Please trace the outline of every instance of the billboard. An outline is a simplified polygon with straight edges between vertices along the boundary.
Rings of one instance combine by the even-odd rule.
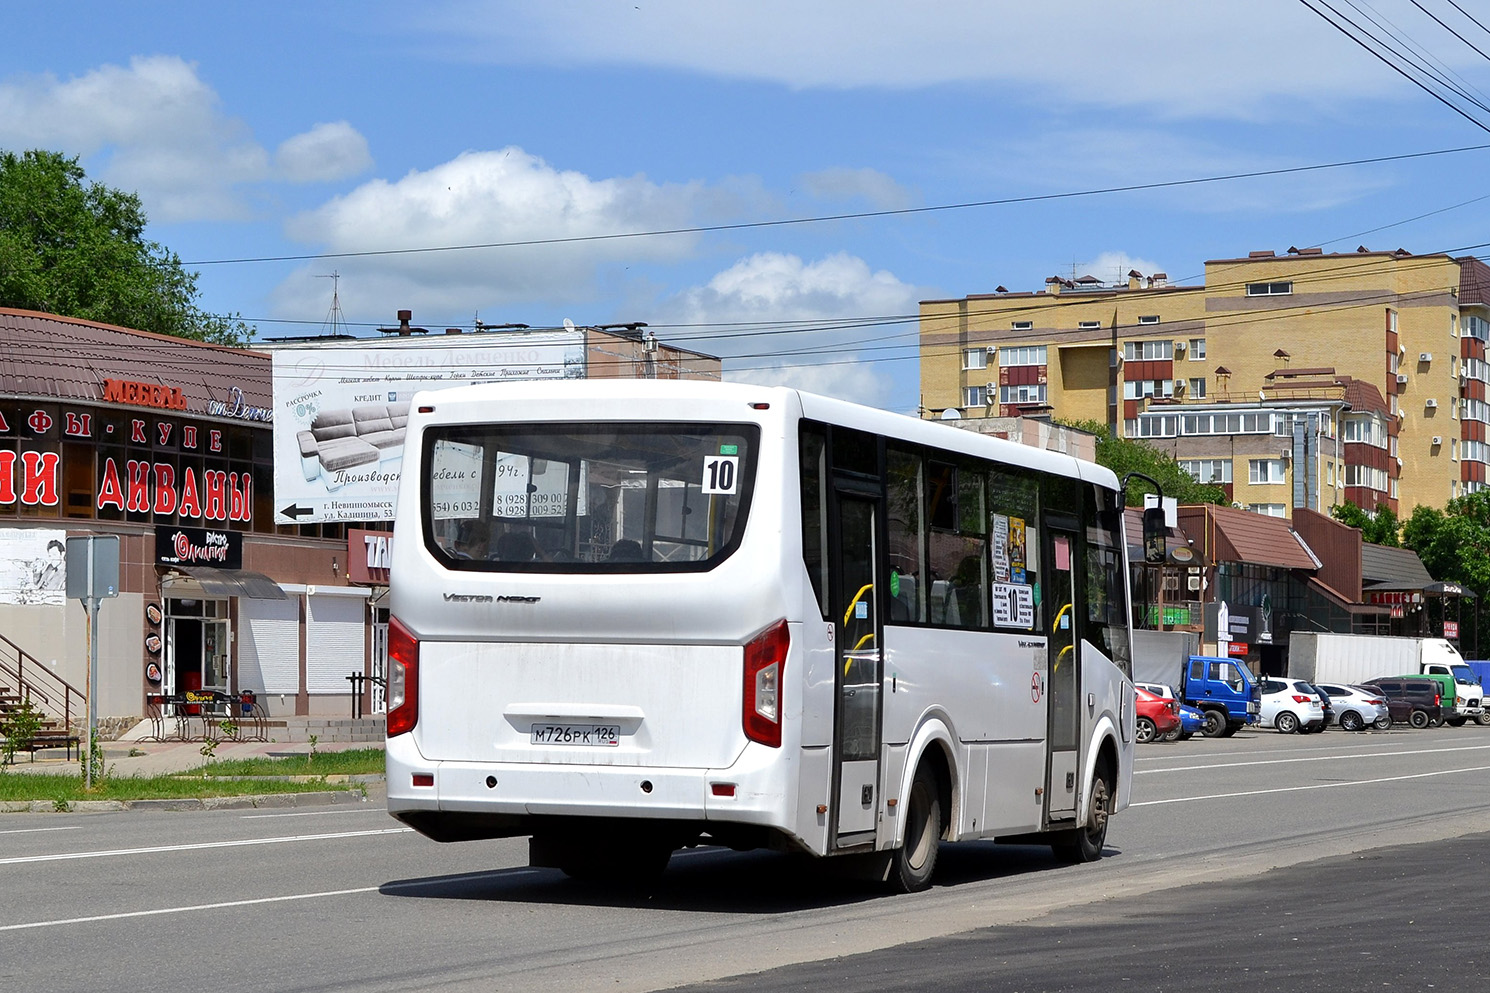
[[[61,605],[65,604],[66,574],[66,544],[67,534],[63,529],[0,529],[0,604],[38,604]]]
[[[402,338],[346,344],[325,342],[280,346],[273,349],[275,524],[388,520],[393,519],[403,453],[403,439],[411,398],[418,391],[518,380],[585,378],[585,332],[567,329],[560,331],[423,339]]]

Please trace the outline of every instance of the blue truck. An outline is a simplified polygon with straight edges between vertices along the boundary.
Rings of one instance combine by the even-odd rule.
[[[1465,664],[1478,675],[1482,688],[1490,679],[1490,661],[1482,660],[1466,660]],[[1476,719],[1480,725],[1490,725],[1490,706],[1484,706],[1480,714]]]
[[[1205,724],[1201,732],[1205,737],[1229,737],[1242,728],[1257,721],[1261,703],[1261,681],[1242,660],[1227,657],[1192,655],[1178,661],[1172,657],[1152,657],[1135,659],[1135,681],[1164,683],[1173,686],[1179,701],[1204,712]]]

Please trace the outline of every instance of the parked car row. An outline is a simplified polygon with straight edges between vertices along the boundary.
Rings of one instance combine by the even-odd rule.
[[[1266,678],[1261,680],[1261,705],[1256,726],[1273,728],[1283,733],[1311,733],[1334,727],[1353,732],[1372,728],[1384,730],[1398,723],[1421,729],[1446,723],[1440,684],[1432,678],[1421,676],[1381,677],[1364,684],[1311,683],[1302,679]],[[1173,688],[1165,684],[1137,682],[1138,742],[1182,740],[1205,728],[1205,715],[1179,701]]]

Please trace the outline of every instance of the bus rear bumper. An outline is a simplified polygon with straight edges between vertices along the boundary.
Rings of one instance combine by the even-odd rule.
[[[490,818],[493,836],[530,834],[532,821],[569,817],[729,823],[790,830],[785,779],[765,768],[748,768],[751,748],[728,770],[630,766],[453,761],[433,762],[422,759],[412,741],[389,740],[387,764],[387,799],[389,813],[435,838],[435,831],[425,829],[450,814],[452,823]]]

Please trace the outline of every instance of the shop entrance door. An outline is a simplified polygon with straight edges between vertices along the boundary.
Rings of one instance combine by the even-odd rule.
[[[218,600],[170,599],[166,601],[165,631],[166,635],[166,692],[179,694],[194,690],[213,690],[226,693],[230,691],[229,651],[230,637],[227,602]]]

